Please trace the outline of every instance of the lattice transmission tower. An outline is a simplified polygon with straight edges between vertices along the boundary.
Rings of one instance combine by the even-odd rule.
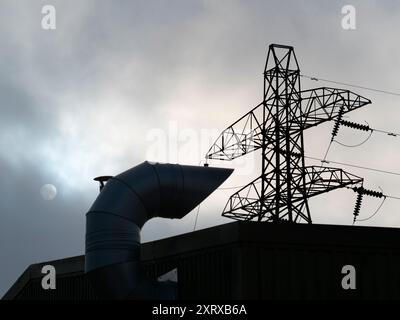
[[[303,132],[307,129],[332,120],[336,120],[335,127],[339,125],[343,115],[371,103],[371,101],[348,90],[324,87],[301,91],[300,82],[300,70],[293,47],[283,45],[271,44],[269,48],[264,71],[264,84],[263,101],[222,132],[207,154],[206,159],[232,160],[261,148],[261,175],[232,195],[225,207],[222,215],[238,220],[307,222],[312,223],[308,201],[311,197],[343,187],[352,187],[362,191],[363,179],[338,168],[319,166],[306,166],[305,161]]]

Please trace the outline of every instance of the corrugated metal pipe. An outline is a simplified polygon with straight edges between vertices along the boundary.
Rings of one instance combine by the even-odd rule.
[[[163,283],[146,277],[141,267],[140,254],[140,230],[147,221],[154,217],[160,217],[174,219],[181,219],[199,204],[230,176],[233,170],[229,169],[179,165],[145,162],[109,179],[86,215],[85,273],[100,298],[117,299],[177,299],[177,289],[176,284],[171,282]]]

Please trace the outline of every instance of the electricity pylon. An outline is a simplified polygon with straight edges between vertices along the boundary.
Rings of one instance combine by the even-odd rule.
[[[308,202],[308,198],[340,188],[351,186],[361,188],[364,180],[339,168],[331,168],[322,166],[305,166],[303,131],[331,120],[341,121],[343,115],[371,103],[371,101],[348,90],[324,87],[301,91],[300,85],[300,71],[293,47],[273,44],[269,48],[264,71],[264,86],[263,101],[221,133],[206,155],[206,159],[232,160],[261,148],[262,160],[261,175],[256,179],[232,195],[225,207],[222,215],[237,220],[280,221],[299,222],[303,220],[308,223],[312,223]]]

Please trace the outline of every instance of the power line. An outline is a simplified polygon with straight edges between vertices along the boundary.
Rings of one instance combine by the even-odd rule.
[[[331,80],[327,79],[319,78],[312,76],[302,74],[299,76],[307,78],[314,81],[322,81],[337,84],[346,86],[351,87],[359,88],[362,89],[376,92],[381,93],[397,96],[400,96],[400,93],[398,93],[390,91],[377,89],[363,86],[352,84],[336,81]]]
[[[304,157],[306,158],[318,161],[323,161],[326,163],[330,163],[342,165],[357,168],[372,171],[388,174],[397,175],[395,176],[400,176],[400,173],[398,172],[388,171],[374,168],[363,166],[352,164],[341,162],[334,161],[330,160],[324,160],[319,158],[307,156]]]
[[[196,229],[198,218],[200,210],[200,203],[197,208],[197,212],[195,220],[195,225],[194,223],[193,231],[197,230]]]
[[[199,214],[200,210],[200,203],[197,207],[197,211],[194,225],[193,230],[194,231],[195,231],[197,224]],[[199,161],[199,167],[203,161],[204,162],[207,164],[207,161],[202,159],[202,160]]]
[[[360,221],[360,222],[369,220],[375,216],[376,215],[377,215],[380,210],[388,197],[389,196],[384,196],[383,200],[382,201],[378,207],[373,214],[366,218],[360,219],[355,219],[353,223],[354,224],[356,222]]]
[[[371,171],[400,176],[400,172],[397,172],[379,169],[363,166],[341,162],[331,160],[327,160],[326,158],[330,148],[330,145],[329,145],[326,153],[325,154],[324,159],[318,158],[317,157],[305,156],[304,157],[311,160],[319,161],[323,163],[330,163],[342,165]],[[220,190],[237,189],[245,186],[234,186],[230,187],[219,188],[216,190]],[[335,140],[335,142],[339,143],[340,144],[339,142]],[[366,141],[362,142],[365,143]]]
[[[377,169],[368,167],[351,164],[329,160],[326,160],[327,153],[329,152],[330,144],[328,149],[323,159],[308,156],[304,156],[305,158],[318,161],[321,161],[321,163],[331,163],[338,164],[351,167],[372,171],[389,174],[400,176],[400,173],[396,172]],[[354,219],[353,224],[356,222],[362,222],[367,221],[371,219],[379,213],[383,205],[388,198],[396,200],[400,200],[400,196],[387,195],[384,193],[382,202],[380,204],[373,214],[366,218],[360,219]],[[229,187],[219,188],[216,190],[221,190],[236,189],[245,187],[245,185],[240,186],[235,186]],[[198,210],[194,230],[195,230],[197,222],[197,218],[199,213],[199,207]],[[262,181],[257,181],[253,183],[258,183]]]
[[[227,187],[217,188],[217,190],[227,190],[238,189],[244,187],[245,185],[241,186],[237,186]],[[254,183],[259,183],[258,181]]]
[[[366,139],[360,143],[353,145],[343,144],[345,143],[340,142],[335,139],[333,141],[338,144],[345,147],[358,147],[366,143],[371,137],[373,133],[373,130],[371,130],[370,133]]]
[[[400,136],[400,134],[398,133],[391,132],[383,130],[377,129],[375,129],[371,128],[371,130],[376,132],[385,133],[390,136],[396,137]]]
[[[322,162],[329,163],[337,164],[345,166],[352,167],[365,170],[382,173],[400,176],[400,173],[398,172],[383,170],[369,167],[352,164],[330,160],[323,159],[315,157],[307,156],[303,156],[308,159]],[[217,188],[217,190],[224,190],[237,189],[245,187],[245,185],[240,185],[242,186],[233,186],[229,187]],[[387,197],[400,200],[400,197],[391,196],[387,196]],[[257,181],[254,183],[258,183],[261,181]]]
[[[321,160],[321,166],[325,161],[326,163],[326,159],[327,157],[333,142],[333,140],[331,140],[325,153],[323,160]]]
[[[367,125],[364,125],[349,121],[341,121],[340,125],[341,124],[345,126],[353,128],[364,131],[369,131],[373,132],[384,133],[390,136],[396,137],[400,136],[400,134],[398,133],[393,132],[379,129],[371,128],[368,123],[368,122],[365,121]]]
[[[400,200],[400,197],[394,196],[386,195],[387,198],[396,199],[396,200]]]

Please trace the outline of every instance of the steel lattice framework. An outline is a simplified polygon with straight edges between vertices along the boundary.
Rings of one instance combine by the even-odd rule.
[[[303,134],[304,130],[318,125],[322,123],[340,118],[345,114],[371,103],[371,101],[348,90],[324,87],[301,91],[300,84],[300,71],[293,47],[273,44],[269,48],[264,71],[264,88],[263,101],[221,133],[206,155],[206,159],[232,160],[253,151],[261,149],[262,159],[262,171],[259,177],[232,195],[224,209],[223,215],[237,220],[282,221],[299,222],[303,220],[308,223],[312,222],[307,198],[347,186],[362,186],[363,179],[337,168],[331,168],[320,166],[306,166],[304,156],[304,143]]]

